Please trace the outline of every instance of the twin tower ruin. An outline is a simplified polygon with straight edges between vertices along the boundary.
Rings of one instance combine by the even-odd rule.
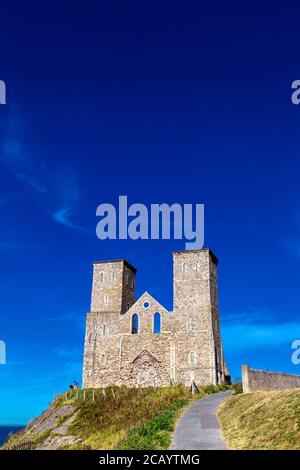
[[[174,294],[173,311],[168,311],[147,292],[135,301],[136,269],[125,260],[94,262],[91,310],[87,315],[84,358],[83,381],[83,388],[96,388],[114,385],[125,385],[129,387],[164,386],[180,383],[190,387],[192,383],[197,385],[216,384],[228,379],[223,353],[218,306],[217,259],[209,249],[187,251],[177,251],[173,253],[173,278]]]

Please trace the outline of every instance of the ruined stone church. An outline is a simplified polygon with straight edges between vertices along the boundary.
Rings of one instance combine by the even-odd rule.
[[[218,306],[217,259],[210,249],[173,252],[173,311],[169,311],[147,292],[135,301],[136,269],[125,260],[100,261],[94,263],[91,305],[91,311],[87,314],[83,374],[83,388],[96,388],[114,385],[125,385],[130,387],[163,386],[180,383],[191,386],[192,382],[198,386],[211,383],[216,384],[229,379],[224,360],[220,328],[220,322]]]

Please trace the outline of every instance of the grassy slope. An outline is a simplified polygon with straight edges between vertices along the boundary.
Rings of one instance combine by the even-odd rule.
[[[223,434],[229,446],[234,449],[279,449],[283,450],[292,449],[300,449],[300,389],[269,392],[256,392],[232,396],[221,405],[218,412],[222,425]]]
[[[198,393],[192,396],[190,391],[182,385],[171,387],[157,388],[129,389],[125,387],[116,388],[107,388],[105,397],[100,393],[95,399],[95,403],[88,400],[81,402],[77,416],[69,428],[71,434],[80,438],[92,449],[126,449],[157,450],[169,448],[177,419],[185,407],[193,401],[209,394],[226,389],[222,386],[216,386],[210,385],[200,388]]]
[[[168,448],[171,437],[171,432],[174,428],[176,417],[178,410],[188,404],[191,399],[191,393],[185,388],[180,386],[154,389],[150,388],[141,389],[111,388],[106,389],[106,395],[100,394],[96,395],[95,402],[88,400],[80,403],[79,412],[76,418],[69,428],[71,434],[82,438],[91,449],[157,449]]]
[[[85,390],[85,400],[83,400],[83,391],[73,392],[73,398],[66,398],[65,393],[59,398],[27,428],[14,435],[5,445],[6,448],[13,445],[21,445],[27,440],[34,441],[36,447],[49,448],[49,440],[51,448],[76,449],[139,449],[143,450],[156,449],[168,449],[170,445],[173,431],[178,417],[191,402],[208,394],[220,391],[222,387],[209,385],[200,389],[196,395],[192,396],[190,391],[185,387],[179,385],[171,387],[157,388],[143,388],[109,387],[103,390],[99,389],[94,391],[94,402],[92,390]],[[67,433],[62,436],[59,428],[69,416],[64,416],[64,410],[68,410],[74,417],[66,427]],[[34,427],[35,434],[31,433]]]

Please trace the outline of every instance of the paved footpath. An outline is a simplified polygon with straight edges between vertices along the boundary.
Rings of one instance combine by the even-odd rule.
[[[232,393],[227,391],[210,395],[201,399],[195,404],[190,407],[181,417],[176,427],[174,435],[171,449],[176,450],[229,450],[222,436],[219,420],[216,414],[216,411],[221,402]]]

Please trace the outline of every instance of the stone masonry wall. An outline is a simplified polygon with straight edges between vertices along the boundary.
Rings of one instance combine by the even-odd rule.
[[[291,388],[300,388],[300,376],[296,375],[289,374],[255,369],[250,369],[248,365],[242,365],[242,376],[243,392],[245,393],[262,390],[268,391],[284,389]]]
[[[105,387],[110,385],[145,386],[167,386],[171,383],[182,383],[189,387],[194,380],[198,386],[224,380],[224,365],[219,323],[219,315],[217,301],[217,286],[216,259],[208,249],[203,250],[175,252],[173,265],[174,273],[174,312],[168,311],[146,291],[134,304],[135,269],[124,260],[96,263],[94,265],[91,311],[87,316],[84,360],[83,387]],[[154,333],[154,314],[160,313],[161,327],[160,333]],[[134,313],[138,315],[138,334],[132,334],[132,321]]]

